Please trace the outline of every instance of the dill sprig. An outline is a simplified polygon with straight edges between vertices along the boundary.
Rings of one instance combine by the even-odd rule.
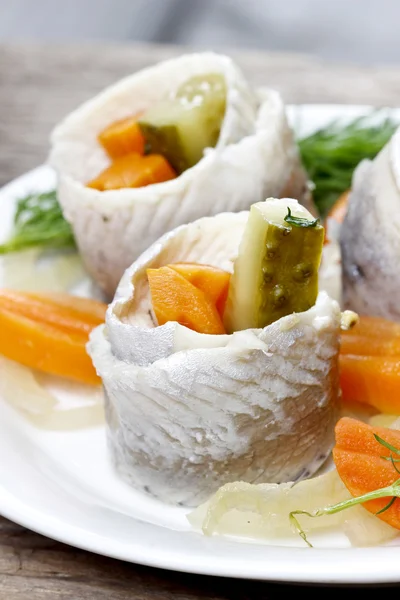
[[[64,217],[55,190],[44,193],[33,193],[17,200],[16,209],[14,217],[14,230],[10,239],[6,242],[0,245],[0,255],[35,247],[48,248],[70,248],[75,246],[75,242],[71,227]]]
[[[356,505],[380,498],[390,497],[389,501],[382,509],[375,513],[377,516],[390,508],[393,504],[396,498],[400,498],[400,477],[390,485],[344,501],[340,502],[336,504],[309,512],[304,510],[298,510],[290,512],[289,519],[292,525],[309,547],[313,547],[312,546],[298,520],[296,515],[305,515],[309,517],[317,517],[327,515],[331,515]],[[400,455],[400,450],[396,448],[375,434],[374,435],[375,439],[382,445],[391,451],[390,456],[383,456],[380,458],[391,461],[396,472],[400,474],[400,471],[396,464],[400,459],[393,456],[393,454]]]
[[[379,121],[375,113],[357,118],[347,123],[337,120],[307,136],[298,140],[298,144],[302,161],[309,177],[314,186],[313,195],[314,201],[321,217],[325,217],[329,210],[333,206],[339,195],[350,188],[353,172],[357,165],[364,159],[373,159],[389,140],[398,126],[394,119],[388,117]]]
[[[312,228],[316,227],[319,223],[319,218],[313,219],[314,220],[309,220],[305,218],[293,216],[289,207],[287,207],[288,213],[284,218],[284,221],[297,227],[308,228]]]

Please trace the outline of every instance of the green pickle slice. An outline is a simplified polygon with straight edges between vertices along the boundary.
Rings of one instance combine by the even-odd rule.
[[[324,229],[302,205],[291,199],[269,199],[251,206],[248,219],[240,245],[238,255],[234,265],[224,317],[224,324],[228,333],[249,328],[262,328],[288,314],[305,311],[314,305],[318,294],[318,272],[321,260],[324,235]]]
[[[226,108],[226,84],[223,75],[210,73],[206,75],[193,77],[182,84],[173,96],[158,103],[151,107],[143,114],[138,123],[145,138],[149,152],[163,155],[169,162],[178,174],[195,165],[202,158],[205,147],[215,147],[218,140]]]

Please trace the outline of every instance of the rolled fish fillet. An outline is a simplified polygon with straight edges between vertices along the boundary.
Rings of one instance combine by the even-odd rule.
[[[181,224],[193,221],[201,217],[228,211],[238,212],[269,196],[292,196],[305,204],[310,202],[308,184],[286,116],[284,103],[276,91],[265,89],[259,91],[253,90],[230,57],[209,52],[184,55],[143,70],[120,81],[80,107],[62,121],[52,133],[49,161],[58,174],[58,196],[66,219],[71,223],[81,255],[88,272],[108,297],[112,298],[123,272],[146,248],[163,234]],[[97,140],[98,134],[112,122],[142,112],[167,96],[190,78],[211,73],[222,74],[226,84],[226,107],[218,140],[214,148],[206,148],[203,157],[192,167],[173,180],[143,187],[100,191],[84,185],[109,164],[109,159]]]
[[[324,292],[319,293],[316,304],[307,311],[286,316],[261,329],[247,329],[228,335],[207,335],[198,333],[172,321],[158,327],[154,323],[146,269],[177,262],[194,262],[212,265],[231,272],[249,213],[245,211],[203,218],[169,232],[153,245],[125,272],[107,312],[105,325],[94,330],[88,345],[88,351],[103,382],[105,394],[108,443],[113,461],[119,474],[134,487],[143,490],[167,503],[194,506],[204,501],[223,484],[239,480],[254,483],[296,481],[311,475],[324,463],[334,443],[334,426],[338,417],[338,361],[340,314],[339,305]]]
[[[360,314],[372,315],[400,321],[400,305],[398,301],[400,290],[400,274],[398,266],[398,258],[400,254],[400,128],[373,161],[367,160],[362,161],[355,171],[352,183],[352,190],[349,196],[347,213],[340,230],[340,241],[342,264],[343,307],[353,310]]]

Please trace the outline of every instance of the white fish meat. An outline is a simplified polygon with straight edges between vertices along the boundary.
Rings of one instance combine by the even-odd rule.
[[[342,285],[341,262],[341,254],[339,242],[335,240],[330,239],[328,243],[323,246],[322,257],[319,273],[319,289],[327,292],[330,297],[336,300],[342,307]]]
[[[349,196],[348,210],[340,231],[340,239],[343,281],[343,306],[361,314],[378,316],[400,321],[400,306],[398,300],[400,292],[400,274],[398,266],[398,258],[400,254],[400,128],[373,161],[365,160],[360,163],[355,172],[352,183],[352,190]]]
[[[154,326],[146,269],[183,261],[210,264],[232,272],[249,211],[207,217],[169,232],[147,250],[125,273],[107,312],[105,325],[94,330],[87,348],[104,385],[109,448],[117,470],[132,486],[144,490],[168,503],[195,506],[204,501],[223,484],[239,480],[253,483],[295,481],[312,475],[328,457],[334,442],[334,427],[337,420],[339,391],[338,364],[340,313],[339,304],[321,291],[315,306],[303,313],[289,315],[262,329],[245,330],[228,335],[203,335],[173,322]]]
[[[58,196],[66,219],[71,223],[87,271],[110,299],[124,271],[146,248],[163,234],[181,224],[193,221],[201,217],[228,211],[238,212],[269,196],[293,196],[304,204],[311,202],[307,179],[300,162],[297,146],[287,120],[284,103],[276,91],[267,89],[260,92],[251,87],[233,61],[227,56],[209,52],[184,55],[164,62],[129,76],[110,87],[66,117],[52,132],[49,162],[55,169],[58,177]],[[227,87],[227,105],[219,139],[215,148],[207,148],[201,160],[174,180],[141,188],[99,191],[84,185],[109,164],[109,160],[97,140],[98,133],[114,121],[144,111],[193,76],[211,73],[223,74]]]

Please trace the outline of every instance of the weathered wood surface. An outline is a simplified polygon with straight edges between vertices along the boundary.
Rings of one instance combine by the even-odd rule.
[[[53,541],[24,529],[0,517],[0,600],[7,600],[170,600],[176,597],[180,600],[225,599],[246,600],[252,598],[259,600],[273,598],[283,587],[275,583],[266,585],[261,582],[249,582],[199,576],[165,571],[134,565],[84,552]]]
[[[154,46],[73,45],[69,46],[0,45],[0,185],[46,161],[49,133],[59,119],[105,86],[134,71],[183,51],[177,48]],[[286,590],[293,592],[293,587],[270,583],[247,582],[172,573],[125,563],[81,551],[53,541],[27,530],[0,517],[0,600],[123,600],[127,599],[160,600],[174,598],[185,599],[269,599]],[[306,56],[256,53],[230,52],[242,67],[250,80],[258,85],[268,85],[279,90],[287,103],[328,103],[371,104],[377,106],[397,106],[400,102],[400,68],[363,68],[328,64]],[[307,586],[307,594],[318,592],[316,587]]]

